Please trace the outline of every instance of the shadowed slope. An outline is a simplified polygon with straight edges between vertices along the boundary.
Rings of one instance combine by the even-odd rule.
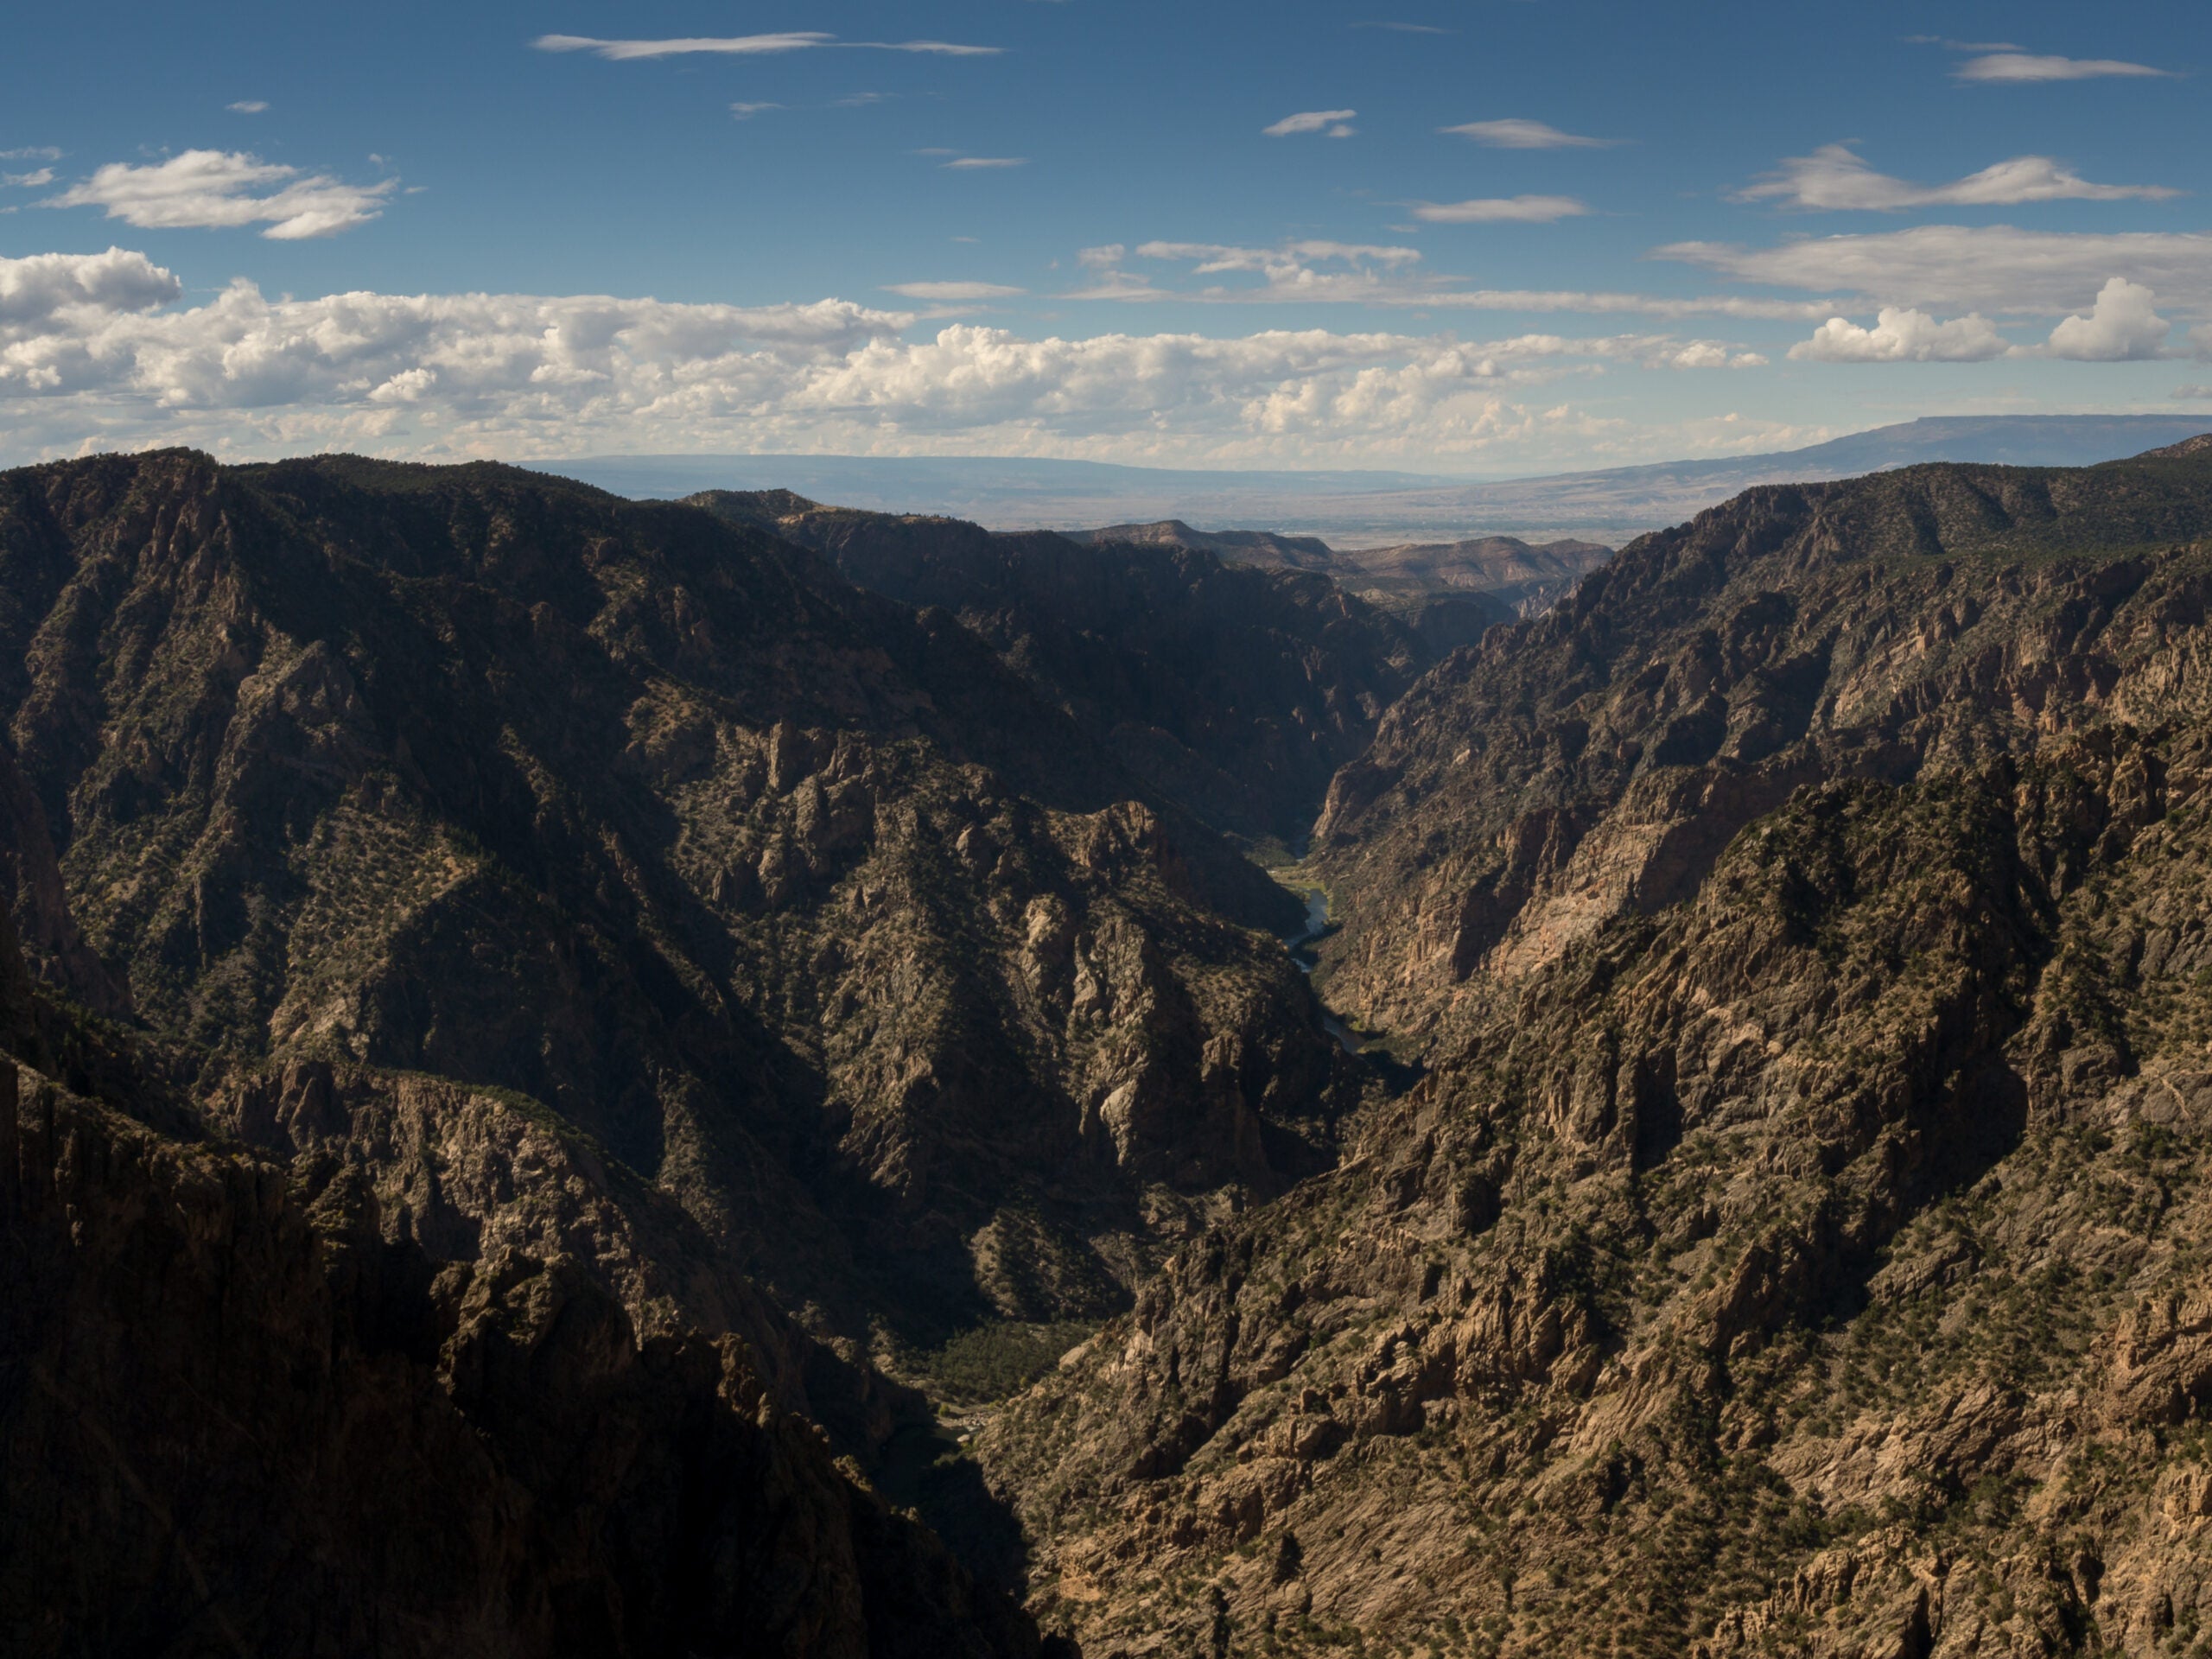
[[[32,468],[0,477],[0,702],[84,938],[142,1020],[197,1058],[194,1088],[288,1154],[335,1138],[415,1157],[394,1122],[448,1123],[435,1099],[391,1116],[347,1078],[407,1070],[517,1097],[681,1200],[712,1252],[761,1275],[818,1327],[876,1342],[931,1341],[976,1319],[1096,1314],[1194,1207],[1273,1185],[1324,1156],[1338,1063],[1305,985],[1278,948],[1213,907],[1270,920],[1292,901],[1200,829],[1162,807],[949,617],[916,615],[849,587],[812,556],[681,506],[636,505],[494,466],[422,468],[339,458],[232,469],[175,453]],[[57,933],[40,961],[60,976],[73,947]],[[17,911],[38,926],[38,892],[22,888]]]

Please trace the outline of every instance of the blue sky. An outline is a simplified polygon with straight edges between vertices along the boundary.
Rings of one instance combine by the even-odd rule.
[[[2203,78],[2212,67],[2212,13],[2202,5],[1681,6],[1514,0],[1427,7],[958,0],[921,5],[545,4],[43,8],[11,20],[0,117],[0,460],[185,441],[240,457],[334,447],[430,457],[684,450],[1061,454],[1174,466],[1391,466],[1487,474],[1782,447],[1927,412],[2212,410],[2212,195]]]

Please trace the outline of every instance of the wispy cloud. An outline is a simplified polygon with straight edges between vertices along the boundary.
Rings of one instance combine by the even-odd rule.
[[[1421,260],[1419,250],[1388,245],[1362,245],[1314,239],[1293,241],[1268,250],[1234,245],[1154,240],[1141,244],[1136,251],[1138,257],[1165,261],[1196,261],[1195,274],[1205,275],[1236,271],[1263,271],[1319,261],[1378,264],[1387,267],[1409,265]],[[1115,249],[1086,250],[1082,257],[1119,251]]]
[[[1469,309],[1536,313],[1549,312],[1646,315],[1672,320],[1708,315],[1763,321],[1813,321],[1833,310],[1831,302],[1782,300],[1738,296],[1671,296],[1626,292],[1561,290],[1442,289],[1415,294],[1380,297],[1374,302],[1436,309]]]
[[[1567,133],[1541,122],[1516,118],[1462,124],[1439,129],[1443,133],[1466,137],[1487,147],[1524,149],[1610,147],[1620,142]]]
[[[2164,187],[2098,184],[2087,181],[2050,157],[2030,156],[2011,158],[1946,185],[1925,186],[1878,173],[1845,144],[1829,144],[1807,156],[1786,158],[1774,175],[1734,194],[1732,200],[1777,200],[1790,207],[1815,211],[1890,211],[1935,206],[2005,206],[2056,200],[2107,200],[2171,199],[2180,193]]]
[[[1005,48],[928,40],[900,41],[843,41],[834,35],[816,31],[787,31],[734,37],[683,37],[620,40],[556,34],[543,35],[531,43],[537,50],[558,53],[588,51],[605,60],[620,61],[692,54],[766,55],[827,48],[874,50],[950,56],[999,55]]]
[[[1027,290],[1019,287],[979,282],[918,282],[886,285],[885,291],[922,301],[938,302],[977,302],[1023,296]]]
[[[225,106],[229,111],[242,114],[257,114],[264,112],[270,107],[266,100],[256,99],[245,99],[232,102]]]
[[[1588,207],[1578,199],[1567,196],[1526,194],[1508,198],[1478,199],[1454,203],[1417,203],[1413,206],[1414,216],[1426,222],[1452,224],[1487,223],[1548,223],[1588,213]]]
[[[1262,129],[1263,136],[1277,137],[1311,133],[1322,133],[1330,137],[1342,138],[1354,136],[1357,130],[1347,124],[1358,115],[1355,109],[1298,111]]]
[[[24,173],[0,174],[0,188],[39,188],[52,182],[55,175],[52,167],[41,167]]]
[[[1027,165],[1028,157],[962,156],[941,163],[945,170],[979,170],[1014,168]]]
[[[99,207],[107,217],[143,228],[231,228],[265,223],[264,238],[290,240],[328,236],[370,222],[380,215],[398,180],[356,186],[324,174],[303,175],[297,168],[264,162],[250,153],[193,149],[154,165],[110,163],[53,200],[54,207]]]
[[[783,32],[734,37],[683,37],[652,40],[612,40],[556,34],[543,35],[531,43],[537,50],[556,53],[588,51],[608,60],[628,60],[696,54],[743,55],[772,54],[805,50],[835,43],[836,36],[820,32]]]
[[[1455,277],[1421,273],[1421,252],[1402,245],[1351,244],[1319,239],[1290,241],[1270,248],[1158,240],[1143,243],[1134,251],[1141,259],[1191,264],[1194,276],[1254,272],[1264,279],[1259,287],[1217,285],[1197,289],[1161,286],[1149,275],[1121,269],[1131,250],[1119,243],[1082,249],[1076,257],[1088,273],[1086,285],[1063,298],[1126,303],[1177,302],[1211,304],[1342,303],[1413,309],[1637,315],[1675,319],[1703,315],[1798,321],[1818,321],[1836,309],[1833,300],[1792,300],[1739,296],[1663,296],[1634,293],[1463,288]]]
[[[2005,53],[2018,52],[2024,49],[2014,43],[1993,41],[1964,41],[1938,35],[1914,35],[1903,37],[1906,43],[1938,46],[1954,51],[1974,53]]]
[[[729,106],[733,118],[740,121],[749,120],[763,113],[783,110],[785,106],[777,102],[734,102]]]
[[[842,43],[857,49],[887,50],[903,53],[953,56],[1001,55],[1006,51],[1003,48],[956,43],[931,40],[917,40],[900,42],[865,41]]]
[[[2169,396],[2174,400],[2189,400],[2212,399],[2212,385],[2201,384],[2185,384],[2177,386]]]
[[[1894,232],[1790,239],[1768,248],[1696,241],[1660,246],[1649,257],[1686,263],[1734,280],[1821,293],[1871,296],[1884,302],[1919,308],[2056,315],[2079,306],[2112,276],[2120,274],[2200,313],[2212,305],[2212,234],[2170,232],[2084,233],[2028,231],[2012,226],[1935,225]]]
[[[1203,302],[1268,302],[1294,300],[1304,302],[1375,302],[1389,285],[1389,273],[1408,271],[1422,258],[1418,250],[1401,246],[1354,244],[1306,238],[1266,248],[1220,244],[1152,239],[1137,246],[1135,256],[1150,261],[1192,264],[1194,276],[1254,273],[1264,278],[1262,287],[1216,287],[1195,291],[1160,287],[1148,276],[1131,274],[1118,268],[1128,251],[1121,243],[1083,249],[1077,257],[1091,276],[1087,286],[1065,297],[1127,302],[1191,299]]]
[[[1413,22],[1389,21],[1369,21],[1356,22],[1350,26],[1354,29],[1369,29],[1427,35],[1445,35],[1456,32],[1445,28]]]
[[[2067,81],[2103,78],[2172,78],[2172,72],[2134,62],[2101,59],[2086,60],[2052,55],[2035,55],[2014,50],[1992,53],[1969,59],[1954,71],[1955,79],[1968,82],[2038,82]]]
[[[23,161],[27,160],[49,162],[60,159],[64,153],[60,149],[48,146],[39,146],[0,149],[0,161]]]

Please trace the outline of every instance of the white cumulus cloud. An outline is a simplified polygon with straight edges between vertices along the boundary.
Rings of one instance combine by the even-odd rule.
[[[1355,109],[1299,111],[1263,128],[1263,136],[1277,137],[1317,132],[1340,138],[1354,136],[1356,130],[1347,124],[1358,115]]]
[[[180,298],[183,285],[171,271],[155,264],[141,253],[112,247],[95,256],[49,253],[19,258],[0,257],[0,342],[50,326],[65,313],[73,329],[96,327],[110,315],[149,311]]]
[[[1453,224],[1510,222],[1547,223],[1587,213],[1587,207],[1577,198],[1558,195],[1526,194],[1508,198],[1479,199],[1445,204],[1424,202],[1414,206],[1414,217],[1428,222]]]
[[[1440,129],[1443,133],[1466,137],[1487,147],[1525,149],[1609,147],[1618,142],[1568,133],[1542,122],[1520,118],[1502,118],[1458,124]]]
[[[2005,355],[2012,348],[1992,321],[1974,313],[1944,322],[1915,308],[1885,308],[1879,312],[1875,327],[1869,329],[1840,316],[1829,318],[1808,340],[1793,346],[1788,355],[1794,360],[1858,364],[1913,362],[1978,362]]]
[[[2152,289],[2114,276],[2100,291],[2088,315],[2069,315],[2053,329],[2045,350],[2052,357],[2083,361],[2136,361],[2158,358],[2171,326],[2155,311],[2156,296]]]
[[[1958,79],[1972,82],[2050,82],[2104,78],[2170,78],[2171,72],[2134,62],[2101,59],[2085,60],[2051,55],[2037,55],[2009,49],[1967,59],[1954,73]]]
[[[1289,460],[1481,453],[1538,429],[1510,397],[1524,388],[1625,368],[1748,367],[1757,357],[1719,343],[1644,334],[1584,339],[1533,334],[1501,340],[1301,329],[1217,338],[1187,333],[1031,338],[1005,328],[950,325],[921,340],[905,337],[918,318],[838,301],[753,308],[589,296],[342,294],[278,300],[239,280],[202,305],[180,306],[177,278],[133,253],[48,257],[0,263],[0,420],[12,450],[192,442],[233,453],[348,446],[403,454],[574,454],[597,448],[1040,454]]]
[[[2112,200],[2169,199],[2180,193],[2163,187],[2095,184],[2048,157],[2027,156],[2000,162],[1951,183],[1935,186],[1920,185],[1878,173],[1845,144],[1830,144],[1807,156],[1786,158],[1774,175],[1737,193],[1736,200],[1779,200],[1789,207],[1817,211],[1887,211],[1936,206],[2005,206],[2056,200]]]
[[[107,217],[143,228],[238,227],[265,223],[264,238],[289,240],[330,235],[368,222],[379,216],[397,179],[357,186],[323,174],[304,175],[294,167],[264,162],[250,153],[192,149],[153,164],[109,163],[53,200],[60,207],[91,206],[104,208]]]

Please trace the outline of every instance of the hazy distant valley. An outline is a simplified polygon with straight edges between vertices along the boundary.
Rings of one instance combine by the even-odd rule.
[[[1523,478],[1478,480],[1376,471],[1242,472],[1179,470],[1029,458],[802,455],[632,455],[543,461],[534,467],[635,498],[679,498],[706,490],[785,490],[855,509],[956,517],[998,531],[1058,530],[1183,518],[1212,530],[1248,529],[1324,539],[1336,548],[1361,549],[1505,535],[1539,541],[1580,539],[1612,545],[1684,519],[1758,484],[1821,480],[1929,461],[2078,467],[2133,454],[2196,435],[2202,418],[2182,416],[1922,417],[1788,452],[1640,465]]]
[[[2202,440],[2099,467],[1946,461],[1753,487],[1721,472],[1548,486],[1564,525],[1727,490],[1620,550],[1459,509],[1434,537],[1333,543],[1318,495],[1251,513],[1092,512],[1052,532],[842,496],[800,467],[635,501],[534,471],[329,458],[231,467],[181,449],[0,474],[0,1233],[15,1292],[0,1312],[0,1609],[26,1651],[1157,1656],[2185,1653],[2212,1624],[2212,448]],[[1868,438],[2112,445],[2111,423]]]

